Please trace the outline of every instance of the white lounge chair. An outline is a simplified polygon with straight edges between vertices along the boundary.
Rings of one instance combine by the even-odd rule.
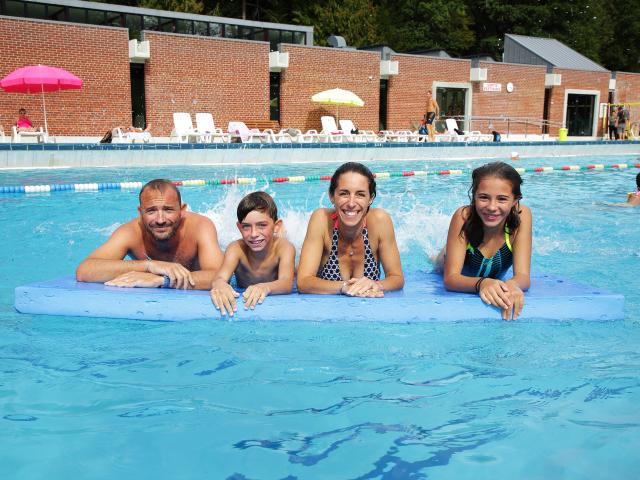
[[[344,134],[346,139],[357,142],[373,142],[377,141],[377,136],[373,131],[359,130],[357,134],[351,133],[357,129],[354,124],[351,120],[345,119],[339,120],[340,126]]]
[[[38,143],[48,143],[48,136],[41,126],[37,131],[18,131],[17,127],[13,125],[12,130],[12,143],[21,143],[23,139],[30,138],[36,138]]]
[[[344,132],[339,129],[333,116],[322,116],[321,121],[322,129],[321,134],[325,134],[328,141],[333,143],[342,142],[345,137]]]
[[[186,112],[174,112],[173,117],[174,127],[170,135],[170,139],[177,138],[179,142],[189,142],[193,141],[198,142],[202,140],[203,134],[199,133],[193,126],[191,115]]]
[[[452,118],[448,118],[445,122],[447,127],[447,131],[449,135],[453,138],[453,141],[473,142],[484,141],[492,141],[493,139],[492,135],[487,135],[483,134],[479,131],[464,131],[463,134],[457,133],[462,130],[460,130],[456,120]]]
[[[138,132],[125,132],[119,127],[117,127],[112,130],[112,143],[134,143],[137,141],[144,143],[149,143],[152,139],[150,132],[146,131]]]
[[[244,122],[233,121],[228,123],[228,131],[232,139],[233,138],[239,139],[243,143],[266,143],[269,139],[269,135],[261,132],[259,129],[249,129]]]
[[[226,133],[220,128],[215,127],[215,126],[212,114],[208,113],[196,113],[196,131],[202,135],[202,140],[209,143],[228,143],[230,140],[228,133]]]

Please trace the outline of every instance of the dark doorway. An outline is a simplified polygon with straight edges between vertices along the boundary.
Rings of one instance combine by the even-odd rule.
[[[459,88],[437,87],[436,92],[436,100],[440,108],[440,114],[442,119],[436,123],[436,131],[446,131],[444,119],[449,118],[455,118],[459,129],[464,130],[466,129],[464,118],[466,110],[466,100],[467,88]]]
[[[551,97],[551,88],[545,88],[544,102],[543,111],[543,118],[544,122],[542,128],[542,134],[549,134],[549,124],[547,123],[549,120],[550,101]]]
[[[387,125],[388,87],[388,79],[380,79],[380,91],[379,114],[379,130],[386,130]]]
[[[566,124],[569,136],[593,136],[593,124],[595,109],[595,95],[581,94],[568,94],[567,103]]]
[[[280,88],[281,72],[270,72],[270,120],[275,121],[280,121]]]
[[[147,124],[146,119],[145,96],[144,73],[144,64],[130,64],[131,91],[132,115],[132,125],[141,128],[145,129]]]

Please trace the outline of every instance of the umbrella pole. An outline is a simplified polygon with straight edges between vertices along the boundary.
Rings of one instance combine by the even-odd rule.
[[[45,129],[46,137],[44,138],[48,138],[48,128],[47,121],[46,106],[44,94],[44,87],[42,83],[41,86],[42,92],[41,90],[43,106],[44,114]]]

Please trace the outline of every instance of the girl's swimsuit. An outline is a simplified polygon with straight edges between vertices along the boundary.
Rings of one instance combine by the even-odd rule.
[[[325,264],[318,270],[317,277],[325,280],[338,281],[343,281],[340,269],[338,251],[338,242],[339,238],[338,225],[338,218],[336,212],[331,216],[334,221],[332,239],[331,251]],[[368,235],[368,230],[365,223],[363,227],[362,232],[365,253],[364,258],[364,276],[377,282],[380,278],[379,266],[370,247]]]
[[[485,258],[478,248],[473,247],[468,243],[463,267],[462,271],[462,275],[473,277],[478,277],[501,278],[513,264],[513,257],[512,248],[509,237],[509,230],[505,226],[505,244],[490,258]]]

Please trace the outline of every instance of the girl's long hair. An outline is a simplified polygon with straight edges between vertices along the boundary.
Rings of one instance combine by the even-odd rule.
[[[482,221],[475,208],[475,195],[480,182],[487,177],[493,177],[502,179],[508,181],[512,187],[512,193],[517,200],[507,217],[505,224],[511,234],[515,232],[520,225],[519,208],[519,201],[522,197],[521,191],[522,179],[519,173],[509,164],[502,162],[492,162],[484,165],[473,170],[472,175],[472,184],[469,190],[470,205],[466,207],[468,215],[460,231],[460,236],[464,237],[471,246],[475,248],[483,242],[484,234],[484,230]]]

